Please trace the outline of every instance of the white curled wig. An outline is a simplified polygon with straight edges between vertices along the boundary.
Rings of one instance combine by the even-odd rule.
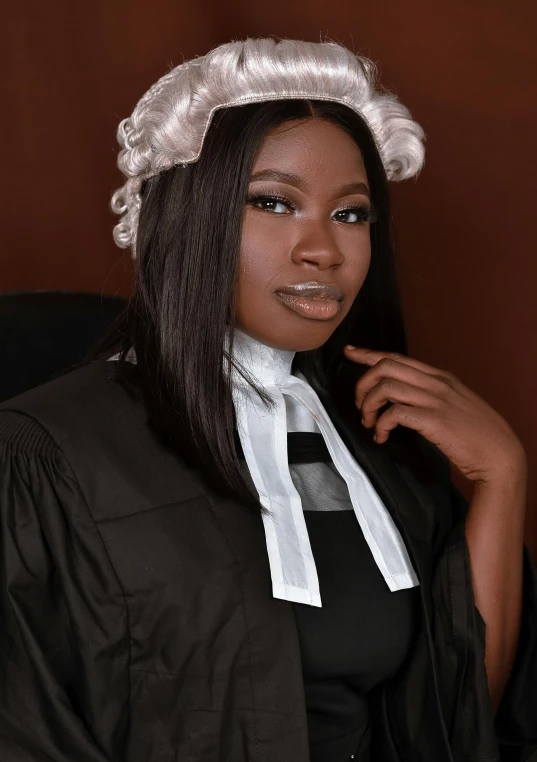
[[[392,94],[381,90],[377,85],[377,71],[374,63],[333,42],[316,43],[297,40],[249,39],[220,45],[204,56],[184,62],[159,79],[141,98],[130,117],[120,123],[117,134],[121,148],[118,159],[118,167],[127,179],[124,185],[113,194],[111,209],[122,217],[113,232],[115,243],[122,248],[131,247],[132,257],[136,258],[136,237],[141,200],[141,187],[144,180],[176,165],[197,162],[213,115],[217,109],[257,102],[290,99],[326,100],[344,104],[359,114],[370,129],[389,180],[398,181],[412,177],[420,171],[424,161],[423,130],[412,118],[407,108]]]

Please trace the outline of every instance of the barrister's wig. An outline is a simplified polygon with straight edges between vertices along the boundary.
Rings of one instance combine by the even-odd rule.
[[[132,247],[132,255],[136,258],[136,238],[141,201],[141,188],[144,180],[176,165],[185,165],[197,161],[214,112],[218,109],[258,102],[291,99],[307,99],[331,101],[347,105],[361,116],[371,131],[388,179],[396,181],[406,179],[418,173],[424,160],[423,131],[395,96],[380,89],[376,82],[376,67],[369,59],[356,55],[341,45],[331,42],[317,43],[295,40],[275,40],[268,38],[236,41],[220,45],[204,56],[187,61],[173,69],[156,82],[141,98],[130,117],[120,123],[117,135],[121,148],[117,164],[128,181],[113,194],[111,206],[114,212],[123,216],[114,229],[114,240],[120,248]]]

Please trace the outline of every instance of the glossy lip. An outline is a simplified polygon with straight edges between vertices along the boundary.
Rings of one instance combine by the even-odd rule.
[[[316,295],[312,296],[305,296],[280,292],[276,292],[277,298],[291,310],[305,318],[324,321],[332,319],[337,316],[341,309],[343,304],[342,300],[329,299],[329,298]]]
[[[322,283],[317,281],[310,281],[301,283],[284,286],[277,289],[276,293],[286,294],[298,297],[324,299],[332,300],[340,302],[344,300],[344,295],[341,289],[335,284]]]

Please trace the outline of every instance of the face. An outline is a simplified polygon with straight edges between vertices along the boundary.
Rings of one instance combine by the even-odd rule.
[[[312,118],[284,123],[267,134],[255,160],[243,219],[236,315],[237,327],[264,344],[281,349],[304,351],[319,347],[326,341],[346,316],[367,275],[371,258],[370,235],[371,207],[368,181],[361,153],[356,144],[346,132],[330,122]],[[304,292],[282,294],[281,289],[314,282],[318,287],[328,285],[333,289],[329,294],[317,293],[305,298]]]

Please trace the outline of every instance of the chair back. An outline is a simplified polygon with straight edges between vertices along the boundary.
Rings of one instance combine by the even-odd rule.
[[[102,336],[127,305],[128,300],[118,296],[66,291],[33,291],[24,292],[0,293],[0,402],[9,399],[49,380],[54,376],[82,361],[90,349]]]

